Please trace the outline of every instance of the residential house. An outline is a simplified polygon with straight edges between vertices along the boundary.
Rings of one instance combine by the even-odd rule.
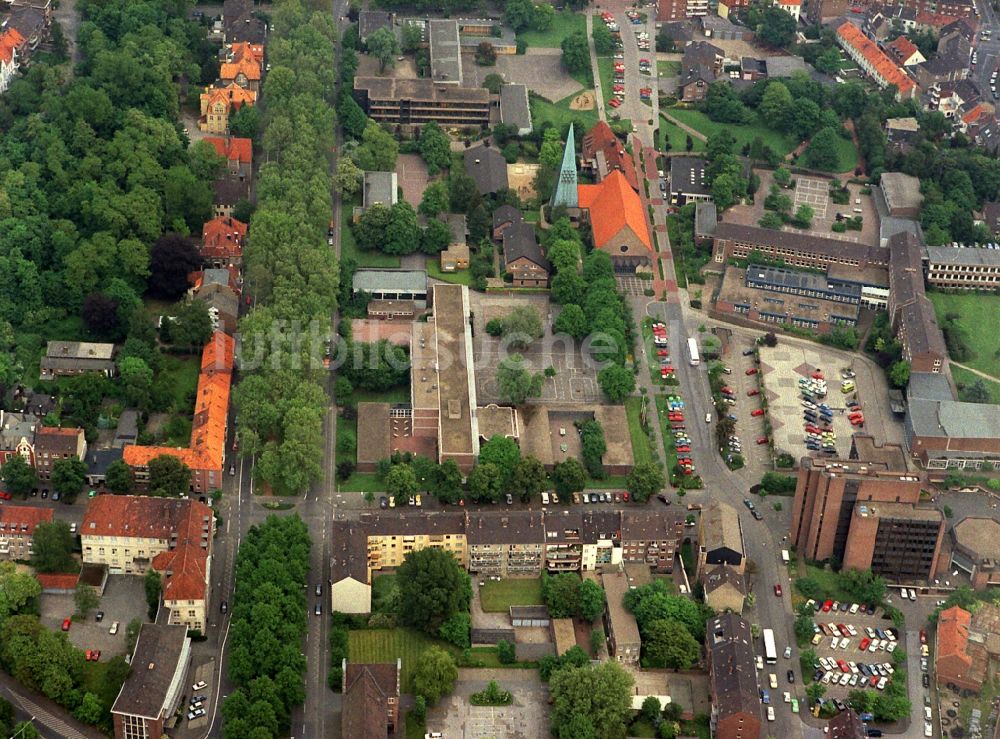
[[[504,204],[496,209],[493,214],[492,238],[496,241],[501,241],[505,230],[514,224],[519,223],[523,220],[523,216],[520,210],[509,204]]]
[[[902,118],[891,118],[886,120],[885,125],[885,129],[888,142],[892,145],[899,146],[912,143],[917,139],[919,131],[919,124],[916,118],[912,117],[906,117]]]
[[[216,217],[204,224],[200,251],[202,259],[206,267],[225,267],[230,265],[239,266],[242,261],[242,250],[247,231],[247,225],[231,217]]]
[[[6,505],[0,508],[0,559],[24,561],[31,560],[33,537],[36,526],[40,523],[51,523],[53,519],[53,510],[49,508],[15,505]]]
[[[653,248],[644,210],[638,194],[631,188],[622,172],[614,170],[599,184],[578,184],[578,199],[581,210],[585,211],[591,225],[595,247],[608,252],[617,272],[633,272],[650,270]]]
[[[630,588],[629,579],[621,568],[615,572],[602,575],[601,580],[605,594],[605,605],[603,620],[608,639],[609,653],[618,663],[638,664],[641,650],[641,640],[635,617],[624,606],[624,599]]]
[[[49,380],[61,376],[71,376],[90,373],[101,373],[110,378],[116,373],[116,367],[114,359],[115,345],[106,343],[59,341],[48,341],[46,352],[40,363],[40,379]]]
[[[229,173],[249,179],[252,177],[252,140],[248,138],[234,137],[205,137],[203,140],[212,146],[218,155],[226,161]]]
[[[812,0],[806,4],[806,13],[808,21],[815,24],[822,24],[840,17],[844,15],[852,3],[847,0]]]
[[[715,75],[711,67],[701,64],[688,67],[682,67],[682,73],[678,83],[680,99],[685,102],[695,102],[703,100],[707,94],[708,88],[715,79]]]
[[[382,28],[393,29],[395,14],[387,11],[373,10],[364,9],[359,12],[359,32],[360,40],[364,43],[376,31]]]
[[[112,447],[99,449],[89,449],[84,461],[87,466],[87,483],[93,487],[97,487],[105,483],[107,470],[112,463],[122,459],[123,451],[121,447]]]
[[[704,507],[698,523],[699,535],[699,545],[696,571],[700,574],[719,565],[727,565],[742,575],[745,567],[745,552],[742,528],[738,513],[734,507],[716,500]]]
[[[981,688],[981,680],[977,679],[973,671],[973,660],[968,650],[970,632],[971,614],[957,605],[940,612],[938,616],[935,646],[935,678],[939,686],[952,686],[978,693]]]
[[[767,62],[763,59],[745,56],[740,59],[740,79],[748,81],[756,81],[766,79],[768,75],[767,66]]]
[[[618,138],[606,122],[600,120],[583,138],[581,156],[581,170],[590,174],[599,181],[603,180],[610,171],[617,170],[621,171],[632,188],[638,190],[639,185],[633,158],[625,149],[624,145]]]
[[[219,81],[216,86],[222,87],[233,85],[259,93],[261,84],[264,49],[263,45],[244,42],[238,42],[230,45],[227,50],[225,60],[220,66]]]
[[[138,739],[142,737],[161,737],[167,735],[167,725],[182,706],[181,701],[187,693],[191,640],[183,626],[149,623],[142,623],[130,662],[132,666],[111,709],[115,739]]]
[[[761,735],[761,702],[758,688],[754,646],[751,634],[750,624],[736,613],[725,613],[710,619],[706,625],[706,650],[708,662],[711,705],[710,724],[714,739],[758,739]]]
[[[87,444],[83,429],[77,428],[60,428],[43,426],[37,429],[34,440],[35,466],[39,479],[45,481],[49,480],[55,461],[61,459],[76,458],[82,461],[86,458]]]
[[[726,17],[713,14],[706,14],[698,17],[697,22],[701,27],[703,36],[722,41],[751,41],[754,34],[752,30],[743,25],[734,24]],[[793,4],[796,0],[786,0]]]
[[[983,206],[981,222],[987,227],[994,236],[1000,236],[1000,202],[986,201]]]
[[[396,663],[369,664],[348,662],[345,658],[342,662],[342,686],[341,735],[345,737],[363,737],[367,739],[390,739],[404,735],[404,727],[400,722],[401,660],[397,659]]]
[[[775,5],[790,15],[798,22],[800,17],[801,9],[801,0],[774,0]]]
[[[440,253],[439,258],[440,267],[443,272],[452,272],[469,268],[470,258],[470,249],[467,242],[468,232],[465,214],[449,214],[439,214],[439,218],[449,226],[451,237],[447,247]]]
[[[506,229],[503,234],[503,246],[504,268],[512,277],[512,286],[517,287],[547,287],[551,268],[550,264],[544,255],[538,242],[533,224],[522,221]]]
[[[230,110],[237,111],[245,105],[252,105],[256,103],[257,93],[234,84],[230,84],[222,87],[212,86],[206,88],[204,93],[200,94],[200,109],[199,128],[202,132],[223,135],[228,134]]]
[[[227,268],[218,268],[208,269],[196,274],[195,283],[190,293],[195,299],[207,304],[209,313],[213,323],[213,330],[221,331],[230,336],[235,336],[239,314],[239,303],[240,291],[238,270],[231,266]]]
[[[21,66],[27,66],[34,52],[48,37],[51,20],[49,6],[40,7],[24,4],[13,4],[6,20],[6,28],[17,32],[21,40],[16,44]]]
[[[481,195],[493,194],[509,188],[506,160],[498,149],[487,144],[482,144],[465,149],[464,156],[465,172],[474,180]]]
[[[926,59],[914,43],[912,43],[905,35],[900,35],[893,41],[885,45],[885,50],[891,59],[901,66],[905,67],[925,62]]]
[[[0,409],[0,466],[6,463],[10,458],[16,455],[21,457],[30,466],[35,466],[34,443],[36,429],[42,425],[39,418],[33,414],[11,412]]]
[[[972,43],[975,37],[975,31],[966,19],[959,19],[940,29],[937,45],[937,54],[943,56],[953,56],[961,58],[970,58],[972,51]]]
[[[207,626],[206,608],[209,595],[212,545],[215,528],[214,512],[209,506],[196,500],[124,495],[101,495],[90,500],[80,528],[82,558],[85,564],[106,565],[112,574],[144,575],[150,567],[161,574],[163,605],[169,609],[168,623],[204,633]]]
[[[705,173],[706,161],[700,157],[682,156],[674,156],[670,158],[669,181],[670,203],[679,207],[691,202],[707,202],[712,200],[711,192],[705,181]]]
[[[829,719],[826,729],[829,739],[866,739],[868,735],[860,716],[851,708],[847,708]]]
[[[242,201],[249,200],[251,193],[251,179],[240,175],[226,173],[221,177],[213,182],[213,214],[215,218],[231,218],[238,204]]]
[[[747,591],[745,580],[742,574],[735,568],[725,564],[721,564],[705,571],[701,579],[704,591],[705,603],[718,613],[730,611],[741,615]]]
[[[955,82],[968,78],[969,70],[969,60],[954,54],[939,56],[909,68],[922,89],[929,89],[936,83],[943,84],[949,82]]]
[[[233,338],[218,330],[203,350],[196,396],[191,442],[187,448],[130,445],[125,447],[123,459],[133,470],[140,485],[149,481],[149,461],[161,455],[173,456],[184,462],[192,471],[191,490],[196,493],[205,494],[222,486],[227,430],[231,375],[233,368],[235,343]]]
[[[0,31],[0,93],[6,91],[19,68],[20,50],[25,45],[25,40],[16,29],[11,28]]]
[[[995,109],[992,103],[981,102],[968,107],[967,109],[961,112],[957,126],[958,130],[965,134],[971,138],[975,138],[975,133],[982,126],[994,120]]]
[[[244,42],[252,44],[262,44],[266,41],[267,29],[267,24],[255,15],[253,0],[223,0],[223,43],[230,44]]]
[[[917,84],[855,25],[845,21],[836,31],[837,41],[849,56],[870,76],[882,87],[895,86],[897,100],[912,98],[918,93]]]

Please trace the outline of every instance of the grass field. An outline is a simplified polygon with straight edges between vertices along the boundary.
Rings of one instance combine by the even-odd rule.
[[[166,385],[170,387],[173,395],[172,406],[172,411],[190,415],[193,407],[193,400],[196,392],[200,367],[199,356],[186,356],[163,353],[162,358],[162,366],[161,375],[164,379]]]
[[[636,464],[653,461],[654,457],[654,451],[647,435],[641,425],[641,412],[642,398],[635,396],[627,398],[625,404],[633,450],[634,460]]]
[[[614,72],[614,60],[608,56],[598,56],[597,61],[598,71],[605,104],[609,101],[612,96],[612,91]]]
[[[563,39],[577,31],[586,33],[586,19],[583,14],[568,10],[557,13],[551,26],[547,31],[542,32],[531,30],[524,31],[517,37],[531,47],[560,48]]]
[[[458,649],[442,641],[433,639],[415,630],[403,628],[349,631],[348,659],[353,662],[374,663],[395,662],[398,657],[402,659],[401,683],[402,692],[411,692],[411,679],[413,670],[423,652],[430,646],[440,646],[453,654],[457,659]]]
[[[974,293],[952,294],[929,292],[928,296],[934,304],[939,325],[944,325],[946,314],[955,313],[961,315],[957,322],[964,334],[966,343],[973,352],[973,358],[962,363],[987,374],[1000,379],[1000,337],[1000,333],[994,329],[993,324],[1000,312],[1000,296]]]
[[[454,272],[443,272],[440,268],[440,259],[435,257],[428,257],[426,261],[426,267],[429,277],[446,282],[470,286],[472,281],[471,270],[467,269]]]
[[[681,63],[676,61],[657,61],[657,73],[659,77],[675,77],[680,75],[681,67]]]
[[[852,170],[857,166],[858,160],[857,150],[852,141],[841,136],[837,138],[837,145],[838,163],[836,169],[837,172],[847,172]]]
[[[542,597],[542,584],[540,578],[516,579],[511,578],[498,581],[488,581],[479,588],[480,597],[483,610],[487,612],[507,612],[510,605],[540,605],[544,604]]]
[[[341,258],[353,258],[359,267],[380,268],[398,268],[401,260],[396,256],[383,254],[379,252],[367,251],[358,248],[351,227],[344,225],[341,230]]]
[[[669,141],[670,145],[670,151],[675,152],[685,152],[688,134],[684,131],[661,115],[660,118],[660,139],[659,146],[661,151],[665,150],[664,141]],[[693,152],[701,152],[705,150],[705,142],[692,136]]]
[[[338,482],[337,487],[338,491],[345,492],[358,492],[377,491],[382,486],[374,473],[355,473],[345,482]]]
[[[570,110],[569,103],[583,90],[581,90],[555,103],[550,102],[534,94],[530,95],[530,105],[533,124],[537,127],[546,121],[561,129],[573,121],[579,121],[583,127],[589,130],[598,120],[597,109],[587,110]]]
[[[989,381],[961,367],[957,367],[953,363],[950,367],[951,374],[957,386],[967,386],[972,384],[977,380],[981,380],[986,388],[990,393],[992,403],[996,404],[1000,404],[1000,382]]]

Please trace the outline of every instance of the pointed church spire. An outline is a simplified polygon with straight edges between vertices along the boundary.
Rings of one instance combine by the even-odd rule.
[[[552,207],[563,206],[570,208],[578,208],[578,199],[574,128],[572,123],[569,127],[562,163],[551,203]]]

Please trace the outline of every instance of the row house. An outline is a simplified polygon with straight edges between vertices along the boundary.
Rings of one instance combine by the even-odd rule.
[[[41,427],[35,432],[34,447],[35,468],[41,481],[46,481],[50,478],[53,467],[57,460],[75,458],[84,460],[87,452],[87,444],[83,429],[72,428]]]
[[[918,93],[916,83],[871,40],[856,25],[845,21],[836,31],[837,41],[848,55],[853,60],[882,87],[894,85],[897,89],[896,96],[897,100],[912,98]]]
[[[11,412],[0,409],[0,466],[6,464],[9,459],[16,455],[22,457],[27,464],[33,467],[35,463],[34,448],[34,442],[36,431],[41,425],[41,420],[33,414]]]

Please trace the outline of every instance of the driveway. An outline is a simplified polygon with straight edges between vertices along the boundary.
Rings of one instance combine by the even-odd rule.
[[[97,608],[89,614],[86,620],[73,623],[68,633],[69,640],[80,649],[100,649],[102,662],[117,654],[125,654],[127,647],[125,632],[128,624],[134,618],[146,622],[146,604],[142,576],[110,575],[105,591]],[[72,594],[65,595],[43,594],[41,598],[41,621],[47,628],[59,630],[64,619],[71,616],[75,610],[74,598]],[[120,622],[117,635],[110,635],[109,630],[114,621]],[[96,621],[97,611],[103,611],[104,616],[101,622]]]

